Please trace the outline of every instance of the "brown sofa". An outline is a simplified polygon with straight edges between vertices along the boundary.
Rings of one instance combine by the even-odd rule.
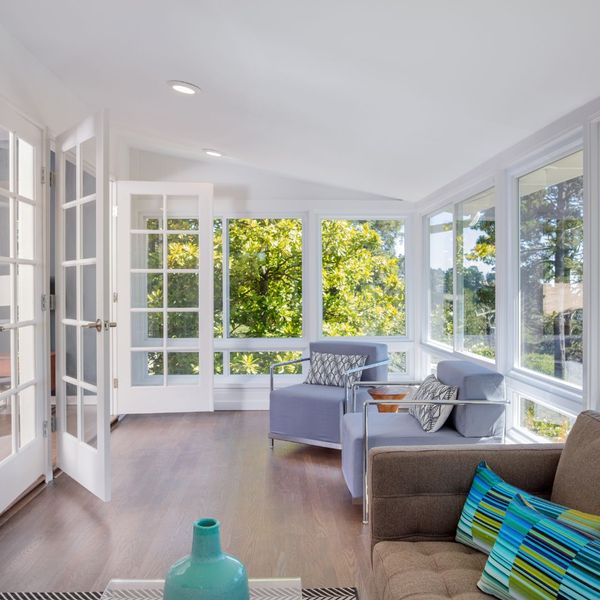
[[[549,498],[558,503],[593,514],[600,514],[600,412],[587,411],[580,414],[565,444],[513,445],[500,445],[473,447],[382,447],[370,451],[371,518],[370,523],[374,578],[380,600],[435,600],[450,599],[471,600],[491,597],[480,592],[476,585],[487,559],[486,555],[454,541],[456,527],[478,463],[483,460],[506,481],[534,494]]]

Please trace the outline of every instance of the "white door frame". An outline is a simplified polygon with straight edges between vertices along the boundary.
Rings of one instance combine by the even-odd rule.
[[[117,407],[119,414],[213,411],[213,324],[212,207],[213,185],[204,183],[164,182],[117,181],[117,238],[119,253],[117,264],[118,305],[117,310],[119,326],[117,333],[119,362]],[[186,218],[185,214],[171,213],[169,207],[177,201],[173,197],[186,197],[186,202],[192,202],[194,218],[198,217],[198,230],[187,230],[178,233],[198,235],[199,260],[197,268],[183,271],[198,275],[198,307],[186,309],[199,315],[198,337],[185,340],[186,346],[176,344],[167,337],[167,316],[178,309],[168,307],[167,291],[163,293],[162,308],[150,309],[161,315],[162,331],[154,346],[142,347],[132,342],[132,315],[136,313],[147,316],[151,313],[145,308],[131,308],[132,236],[159,235],[164,247],[162,267],[153,270],[164,280],[164,289],[168,290],[166,281],[173,274],[171,269],[167,269],[167,235],[177,235],[177,230],[167,230],[167,217]],[[138,196],[154,196],[152,212],[163,222],[158,229],[132,229],[132,199]],[[177,351],[198,353],[198,376],[169,376],[168,371],[169,358]],[[164,374],[148,376],[148,385],[140,385],[132,374],[132,362],[140,358],[147,365],[148,355],[144,358],[144,352],[151,352],[162,361]],[[135,269],[143,274],[150,269]]]

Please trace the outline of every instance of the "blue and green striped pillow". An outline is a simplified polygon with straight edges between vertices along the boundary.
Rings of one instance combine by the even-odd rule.
[[[600,598],[600,539],[571,527],[543,514],[534,508],[531,502],[518,494],[508,507],[503,524],[486,564],[478,586],[483,592],[493,595],[502,600],[523,599],[521,598],[547,600],[558,598],[562,600],[579,600]]]
[[[519,493],[530,502],[536,510],[547,516],[600,538],[600,517],[573,510],[532,495],[514,486],[507,483],[482,461],[477,467],[473,483],[462,512],[456,534],[456,541],[475,548],[485,553],[489,554],[495,542],[503,522],[508,505]]]

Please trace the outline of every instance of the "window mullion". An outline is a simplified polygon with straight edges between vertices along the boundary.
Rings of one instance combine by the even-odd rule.
[[[230,311],[229,292],[230,288],[229,265],[229,219],[223,216],[222,223],[222,275],[223,279],[222,284],[222,315],[223,331],[222,333],[223,339],[228,339],[230,330]],[[230,376],[230,351],[223,351],[223,372],[224,376]]]

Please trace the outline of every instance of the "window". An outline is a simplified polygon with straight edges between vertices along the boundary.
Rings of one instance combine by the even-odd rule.
[[[302,219],[228,219],[228,255],[229,310],[228,338],[302,338]]]
[[[529,432],[553,442],[564,442],[575,421],[575,417],[557,411],[535,401],[523,396],[519,396],[519,426]]]
[[[583,348],[582,337],[583,315],[583,223],[584,211],[583,188],[583,152],[577,152],[518,178],[520,228],[519,233],[520,288],[520,367],[580,386],[583,378]]]
[[[271,350],[266,347],[256,351],[256,343],[249,345],[248,339],[301,339],[303,335],[303,221],[298,218],[225,218],[214,220],[213,228],[214,250],[214,301],[215,375],[268,375],[270,364],[299,358],[302,353],[292,350]],[[302,365],[291,365],[280,372],[289,374],[302,373]]]
[[[449,207],[429,217],[428,221],[429,243],[429,338],[433,341],[452,347],[454,330],[453,319],[454,312],[453,297],[453,259],[454,255],[453,238],[453,208]]]
[[[495,286],[495,206],[494,189],[489,189],[451,207],[447,207],[429,216],[427,223],[429,251],[429,340],[457,351],[471,353],[487,359],[495,359],[495,305],[496,301]]]
[[[406,375],[408,372],[408,353],[404,351],[390,351],[389,356],[390,362],[388,368],[388,374],[390,377],[395,376]]]
[[[404,220],[364,220],[326,219],[321,221],[322,261],[322,332],[324,336],[406,336],[406,317],[404,247]]]
[[[457,205],[456,248],[457,324],[458,332],[457,349],[491,359],[495,359],[495,305],[496,301],[495,286],[495,208],[494,190],[490,189]]]

